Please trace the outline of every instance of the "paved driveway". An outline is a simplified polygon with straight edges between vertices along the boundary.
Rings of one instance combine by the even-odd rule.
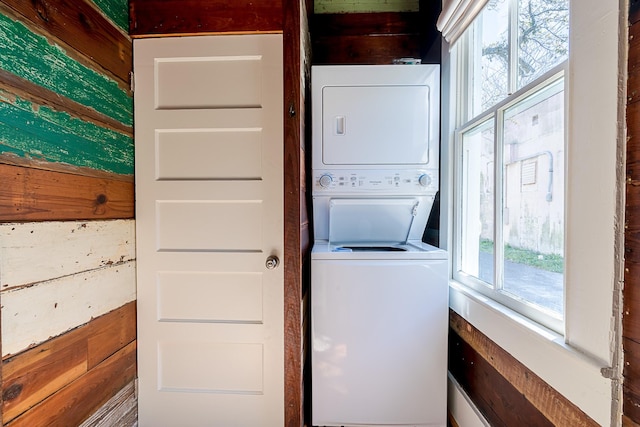
[[[506,261],[504,274],[505,282],[504,290],[536,304],[553,310],[562,314],[563,312],[563,275],[559,273],[551,272],[526,265],[515,263],[510,261]],[[480,278],[485,281],[490,282],[493,280],[492,254],[480,252]]]

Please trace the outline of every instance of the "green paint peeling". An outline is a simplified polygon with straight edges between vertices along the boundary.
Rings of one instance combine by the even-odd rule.
[[[0,97],[0,154],[12,153],[21,157],[68,164],[117,174],[132,175],[134,167],[134,144],[130,136],[83,121],[64,112],[59,112],[47,107],[35,105],[23,99],[4,99]]]
[[[0,14],[0,68],[93,109],[130,127],[133,121],[133,101],[126,91],[121,89],[115,81],[89,68],[70,58],[59,46],[50,44],[46,38],[32,32],[24,25]]]
[[[129,17],[128,4],[128,0],[92,0],[103,12],[109,19],[121,28],[128,33]]]
[[[314,0],[314,13],[364,13],[387,12],[415,12],[419,11],[419,0]]]

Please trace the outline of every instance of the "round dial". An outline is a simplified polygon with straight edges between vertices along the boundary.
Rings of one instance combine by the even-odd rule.
[[[428,187],[431,183],[431,177],[427,174],[422,174],[419,178],[419,184],[423,187]]]
[[[324,175],[322,175],[319,179],[319,183],[321,187],[325,188],[329,186],[331,184],[332,180],[331,176],[326,174]]]

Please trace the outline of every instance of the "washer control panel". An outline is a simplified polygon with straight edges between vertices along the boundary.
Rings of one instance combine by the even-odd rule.
[[[425,193],[430,193],[438,190],[438,179],[437,170],[420,169],[400,171],[378,170],[347,171],[343,170],[327,170],[315,171],[313,177],[313,191],[318,193],[323,192],[345,192],[349,193],[362,192]]]

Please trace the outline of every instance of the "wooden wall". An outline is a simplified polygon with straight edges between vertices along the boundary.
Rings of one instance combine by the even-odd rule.
[[[130,0],[130,34],[134,37],[144,37],[164,35],[187,35],[213,33],[272,32],[283,32],[283,0],[262,1],[246,0],[143,0]]]
[[[423,63],[440,63],[441,38],[435,24],[440,10],[440,2],[424,0],[414,4],[420,8],[415,10],[411,7],[403,11],[387,11],[387,7],[379,6],[379,11],[372,12],[332,13],[317,13],[313,15],[310,25],[313,57],[313,64],[389,64],[399,58],[420,58]],[[356,1],[372,8],[376,2]],[[356,10],[360,10],[362,5],[351,5]],[[398,1],[397,9],[406,4]]]
[[[623,383],[623,426],[640,426],[640,101],[640,2],[632,0],[629,16],[629,32],[627,130],[627,160],[626,169],[627,173],[625,227],[625,273],[623,323],[624,378]]]
[[[473,402],[476,407],[491,425],[513,426],[517,425],[546,426],[599,426],[596,422],[516,359],[493,342],[451,309],[450,314],[449,347],[449,372]]]
[[[136,419],[134,380],[136,375],[134,198],[133,179],[132,101],[129,85],[131,66],[131,41],[127,34],[128,10],[125,0],[34,1],[4,0],[0,2],[0,180],[0,274],[2,365],[2,424],[9,426],[100,425],[99,419],[110,419],[114,425],[133,425]]]

